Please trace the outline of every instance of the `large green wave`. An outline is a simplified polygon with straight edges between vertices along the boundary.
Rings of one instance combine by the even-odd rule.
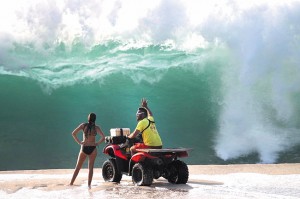
[[[142,97],[148,98],[150,106],[154,113],[157,125],[165,147],[193,147],[191,155],[186,161],[191,164],[206,164],[299,162],[300,124],[298,119],[300,115],[299,64],[299,1],[270,3],[244,4],[239,1],[230,1],[225,4],[215,2],[215,6],[189,1],[149,1],[141,6],[139,12],[130,12],[134,8],[125,2],[113,1],[88,1],[72,5],[67,2],[45,0],[40,2],[26,2],[7,8],[12,2],[0,8],[6,20],[0,28],[0,102],[1,106],[0,123],[2,128],[0,144],[1,169],[70,168],[74,166],[79,148],[73,140],[70,133],[78,124],[85,121],[89,112],[97,112],[98,122],[108,136],[109,128],[122,127],[136,128],[135,113]],[[99,154],[100,162],[105,158]],[[17,158],[10,154],[16,154]]]

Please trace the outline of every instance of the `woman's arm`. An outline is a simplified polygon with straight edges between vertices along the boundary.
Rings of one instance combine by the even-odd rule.
[[[82,127],[83,124],[80,124],[78,127],[73,130],[72,135],[75,141],[80,145],[84,144],[84,142],[79,140],[77,136],[77,135],[80,131],[80,130],[84,129]]]
[[[101,137],[101,139],[96,143],[96,147],[97,146],[105,140],[105,136],[103,132],[99,126],[96,126],[96,130],[97,132]]]

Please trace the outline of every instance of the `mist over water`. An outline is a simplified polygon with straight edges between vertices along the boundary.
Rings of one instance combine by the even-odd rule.
[[[299,158],[298,150],[300,142],[300,108],[299,104],[300,96],[300,1],[213,1],[209,2],[160,0],[154,1],[69,1],[27,0],[17,3],[13,0],[0,5],[0,17],[5,20],[0,26],[0,81],[2,110],[0,116],[3,137],[0,149],[0,154],[8,161],[0,163],[0,169],[73,167],[78,149],[69,133],[80,123],[84,121],[89,111],[99,113],[99,122],[105,132],[114,127],[130,127],[132,131],[136,125],[134,114],[141,97],[147,97],[154,112],[165,147],[190,147],[194,149],[187,163],[193,164],[298,162]],[[20,154],[23,158],[16,160],[4,155],[9,151]],[[36,154],[35,158],[28,158],[29,154]],[[294,154],[285,159],[287,153]],[[44,156],[51,157],[45,162]],[[9,162],[16,163],[12,167]]]

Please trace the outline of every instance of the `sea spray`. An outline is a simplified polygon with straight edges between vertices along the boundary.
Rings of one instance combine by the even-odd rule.
[[[225,30],[235,30],[235,34],[240,36],[231,39],[230,34],[222,35],[232,52],[235,60],[232,67],[227,67],[223,77],[225,85],[223,110],[220,116],[220,126],[219,135],[216,139],[216,144],[215,148],[218,155],[224,159],[235,158],[255,152],[259,154],[261,161],[265,163],[271,163],[277,160],[279,152],[299,143],[299,136],[296,129],[300,127],[296,119],[299,115],[298,106],[295,102],[297,93],[300,91],[299,87],[300,67],[299,69],[300,58],[294,56],[300,49],[295,43],[299,43],[299,27],[296,23],[295,19],[299,19],[300,15],[296,14],[299,10],[299,2],[297,8],[291,7],[287,4],[279,7],[273,6],[261,6],[252,8],[242,13],[239,13],[239,17],[224,26]],[[222,20],[216,24],[224,22]]]

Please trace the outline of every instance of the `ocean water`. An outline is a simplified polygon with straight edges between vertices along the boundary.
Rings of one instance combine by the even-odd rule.
[[[89,113],[94,111],[97,115],[97,122],[107,136],[110,128],[125,127],[135,130],[136,122],[135,114],[142,96],[147,98],[165,147],[188,147],[193,149],[185,161],[189,164],[269,163],[283,163],[300,162],[300,25],[300,1],[212,1],[208,2],[187,0],[183,1],[159,0],[154,1],[118,0],[87,1],[51,0],[25,0],[21,2],[13,0],[0,4],[0,16],[2,20],[0,27],[0,127],[0,170],[70,168],[75,166],[79,148],[70,134],[81,122],[85,122]],[[106,157],[102,153],[103,143],[98,149],[98,155],[96,167],[100,167]]]

